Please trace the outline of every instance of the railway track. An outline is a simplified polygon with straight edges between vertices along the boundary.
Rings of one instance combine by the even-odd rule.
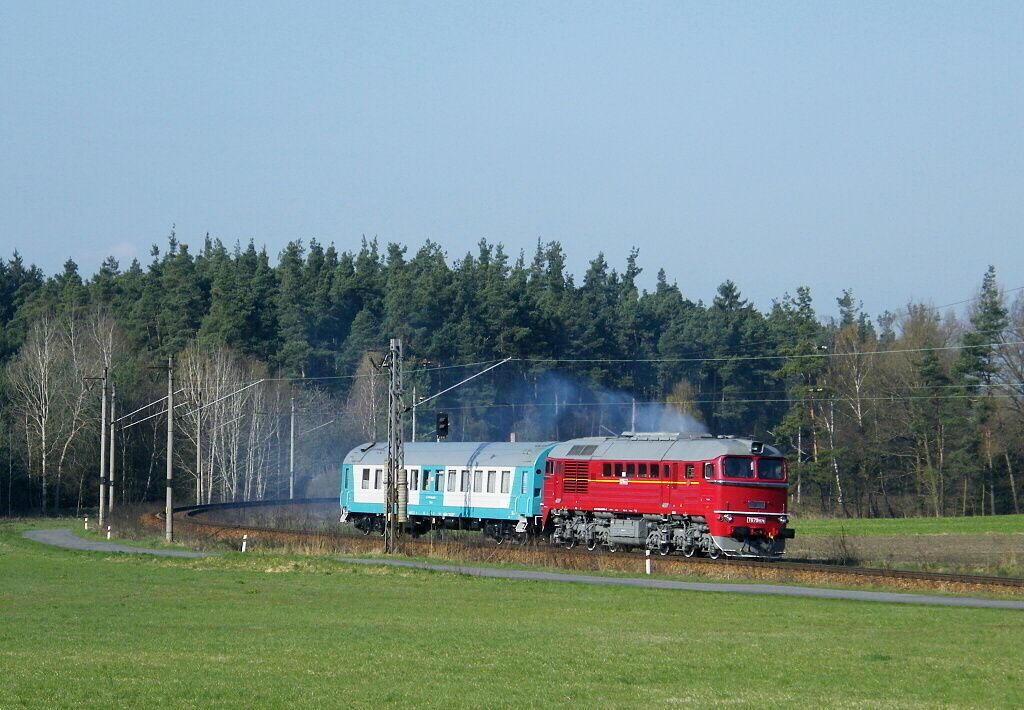
[[[1024,592],[1024,578],[857,567],[811,561],[760,561],[754,560],[685,558],[671,556],[656,558],[660,567],[671,573],[736,571],[745,575],[768,579],[794,577],[802,579],[827,578],[840,581],[936,587],[949,590],[972,589]],[[174,508],[174,517],[195,532],[220,537],[239,537],[244,534],[282,542],[336,542],[343,546],[361,543],[376,544],[373,536],[366,536],[358,532],[349,533],[324,530],[319,531],[207,520],[202,517],[209,513],[292,506],[337,505],[337,498],[329,497],[194,505]],[[572,568],[579,569],[588,567],[585,560],[602,561],[598,568],[615,569],[612,560],[637,559],[641,551],[621,552],[570,550],[534,544],[504,547],[521,555],[536,555],[539,562],[551,562],[553,557],[573,561]],[[492,552],[500,549],[492,542],[481,537],[478,541],[446,541],[446,545],[454,545],[483,553],[486,558],[493,558]],[[420,539],[408,539],[402,542],[406,552],[426,554],[437,549],[437,543]]]

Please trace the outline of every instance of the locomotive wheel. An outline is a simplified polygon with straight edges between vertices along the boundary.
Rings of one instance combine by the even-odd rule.
[[[613,544],[609,544],[608,547],[608,551],[611,553],[615,553],[619,550],[618,549],[617,545]]]
[[[658,552],[660,556],[666,556],[670,553],[671,549],[669,543],[663,543],[658,546]]]
[[[587,540],[586,549],[591,552],[595,550],[598,544],[596,538],[592,537]]]
[[[564,548],[568,550],[568,549],[572,549],[576,546],[577,542],[574,537],[568,539],[564,544]]]
[[[691,544],[683,548],[683,553],[684,557],[688,558],[692,558],[696,552],[696,548]]]
[[[713,560],[717,560],[721,555],[721,550],[717,546],[713,546],[708,552],[708,557]]]

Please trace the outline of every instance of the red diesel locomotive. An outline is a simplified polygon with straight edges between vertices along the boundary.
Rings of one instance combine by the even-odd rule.
[[[541,522],[553,543],[570,547],[580,544],[592,550],[601,545],[613,551],[622,547],[643,547],[665,555],[678,552],[688,557],[695,555],[770,558],[782,555],[786,539],[794,537],[794,530],[788,527],[786,462],[778,450],[755,440],[697,434],[653,433],[626,433],[621,436],[577,439],[554,446],[547,459]]]

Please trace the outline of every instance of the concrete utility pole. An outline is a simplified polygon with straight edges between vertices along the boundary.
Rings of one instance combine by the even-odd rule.
[[[402,347],[400,339],[391,339],[389,353],[387,362],[390,368],[390,381],[388,403],[388,455],[385,524],[385,551],[389,553],[396,551],[396,540],[401,530],[401,525],[408,521],[408,485],[407,474],[404,468],[404,456],[402,414]]]
[[[168,383],[167,406],[166,487],[165,520],[165,538],[167,542],[173,542],[173,491],[172,487],[173,479],[173,445],[174,423],[174,399],[173,356],[168,357]]]
[[[109,492],[108,513],[112,513],[115,506],[115,486],[116,458],[115,439],[116,401],[116,387],[111,383],[110,411],[109,454]]]
[[[290,439],[289,462],[289,500],[294,499],[294,459],[295,437],[295,405],[294,396],[291,397],[290,418]]]
[[[107,485],[106,481],[107,469],[106,457],[107,451],[106,439],[107,431],[107,397],[108,367],[105,366],[103,370],[101,394],[101,434],[99,470],[100,480],[99,503],[99,526],[102,531],[106,519]]]

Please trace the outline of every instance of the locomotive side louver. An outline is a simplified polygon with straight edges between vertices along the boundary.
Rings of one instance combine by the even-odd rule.
[[[588,462],[584,461],[565,461],[563,465],[564,477],[563,489],[565,492],[582,493],[587,493],[589,488],[588,473]]]

